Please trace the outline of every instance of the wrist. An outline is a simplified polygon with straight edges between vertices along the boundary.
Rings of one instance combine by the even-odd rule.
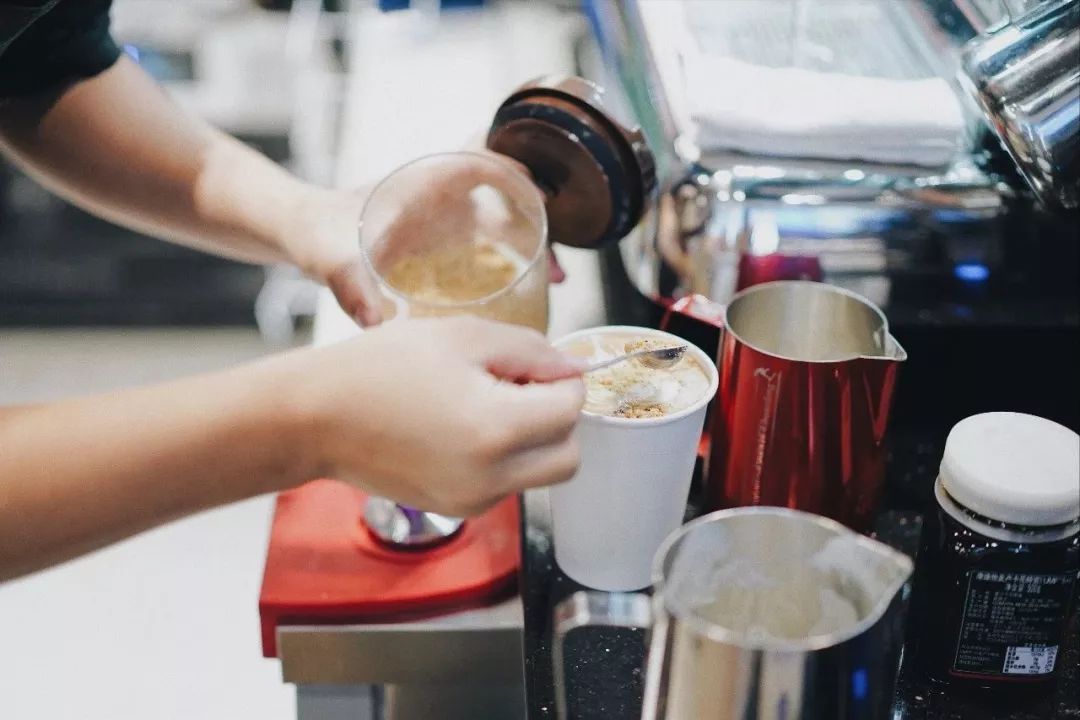
[[[331,407],[333,399],[327,397],[324,386],[328,372],[321,367],[324,353],[314,348],[304,348],[285,353],[269,360],[264,384],[266,397],[274,398],[273,411],[291,461],[290,478],[291,485],[298,485],[311,480],[334,476],[337,466],[334,450],[337,424]]]
[[[326,284],[334,273],[356,259],[360,255],[359,230],[360,201],[356,193],[301,184],[284,206],[286,217],[279,225],[278,243],[286,256],[310,278]]]
[[[329,468],[323,448],[325,432],[321,403],[312,391],[310,363],[303,362],[310,351],[298,350],[277,355],[242,369],[236,380],[250,388],[244,403],[249,408],[244,441],[254,441],[258,446],[251,449],[261,457],[260,465],[267,469],[256,481],[260,486],[255,488],[256,493],[273,492],[290,489],[313,479],[327,476]]]

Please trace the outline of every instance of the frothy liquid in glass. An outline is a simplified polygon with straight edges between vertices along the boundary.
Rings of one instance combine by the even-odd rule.
[[[386,279],[391,286],[409,295],[412,299],[435,304],[449,304],[474,301],[496,293],[511,284],[526,267],[525,261],[503,243],[477,242],[437,248],[425,253],[408,255],[391,266]]]
[[[387,176],[369,195],[360,220],[360,245],[369,264],[378,279],[384,299],[383,319],[461,315],[466,314],[547,331],[548,311],[548,265],[546,261],[547,229],[543,196],[525,173],[510,164],[481,153],[447,153],[414,160]]]
[[[709,375],[688,352],[672,368],[658,369],[646,367],[637,360],[629,360],[585,375],[586,391],[585,411],[605,416],[632,418],[660,417],[676,413],[697,403],[709,390]],[[655,336],[628,334],[598,334],[567,345],[562,348],[565,352],[597,362],[638,350],[655,349],[676,346],[675,342]]]
[[[409,253],[393,262],[385,273],[385,281],[393,290],[402,295],[413,317],[471,314],[499,321],[531,327],[543,332],[547,329],[548,313],[546,264],[538,261],[532,265],[507,243],[479,239],[472,242],[460,242]]]

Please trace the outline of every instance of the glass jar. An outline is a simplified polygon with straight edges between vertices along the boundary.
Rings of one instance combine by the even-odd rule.
[[[950,431],[935,488],[935,503],[927,517],[920,554],[920,604],[924,609],[920,656],[931,680],[977,690],[1035,692],[1052,687],[1080,568],[1080,435],[1051,421],[1018,413],[989,413],[964,419]]]

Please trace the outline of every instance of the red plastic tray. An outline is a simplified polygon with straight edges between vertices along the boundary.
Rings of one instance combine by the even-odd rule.
[[[264,656],[276,657],[276,628],[282,624],[336,624],[366,622],[391,622],[436,615],[452,610],[488,604],[509,594],[513,590],[520,561],[518,498],[508,498],[482,516],[469,519],[459,534],[445,544],[429,550],[407,551],[389,549],[374,540],[360,519],[366,494],[337,481],[320,480],[278,495],[259,603]]]

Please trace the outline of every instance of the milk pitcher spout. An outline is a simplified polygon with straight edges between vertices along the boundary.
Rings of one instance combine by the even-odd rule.
[[[906,361],[908,356],[906,351],[895,337],[889,333],[883,331],[880,343],[881,349],[880,354],[865,356],[864,359],[898,363]]]

